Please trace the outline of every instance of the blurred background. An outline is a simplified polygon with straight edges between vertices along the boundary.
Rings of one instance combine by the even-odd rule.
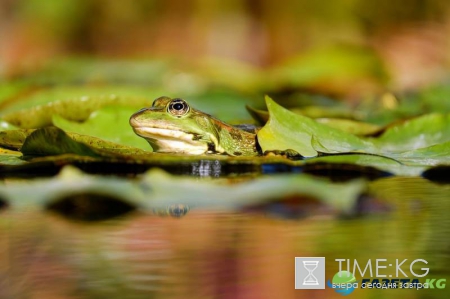
[[[450,2],[446,0],[343,0],[337,1],[315,0],[145,0],[123,1],[101,0],[0,0],[0,118],[19,119],[14,125],[20,128],[35,128],[55,122],[54,114],[71,125],[68,130],[80,127],[81,133],[115,142],[117,136],[145,142],[133,133],[128,123],[131,114],[161,95],[185,98],[195,107],[225,121],[252,122],[243,104],[264,110],[264,94],[268,94],[288,108],[326,108],[309,110],[309,116],[358,120],[385,126],[395,121],[433,112],[450,112]],[[331,261],[336,258],[354,258],[361,262],[376,258],[403,259],[424,258],[430,262],[431,278],[449,278],[449,185],[440,186],[420,178],[395,177],[371,182],[368,188],[369,195],[358,198],[369,207],[363,216],[347,219],[310,203],[310,197],[279,195],[288,204],[278,203],[248,211],[206,211],[192,209],[183,219],[142,214],[95,224],[68,221],[41,209],[32,211],[27,205],[43,187],[24,188],[14,205],[0,214],[0,298],[305,298],[343,298],[330,288],[319,294],[294,291],[294,256],[325,256]],[[403,298],[445,298],[445,290],[418,291],[400,290]],[[398,298],[399,290],[358,291],[356,298]],[[428,131],[432,137],[448,136],[448,116]],[[89,108],[85,130],[77,117],[83,104]],[[422,154],[448,158],[448,138],[444,148]],[[2,162],[8,164],[8,154],[21,163],[21,152],[5,151]],[[79,99],[54,107],[45,104],[72,98]],[[326,275],[339,271],[329,262]],[[190,184],[202,190],[194,174]],[[397,141],[403,147],[408,146],[407,138]],[[72,190],[81,190],[76,177]],[[31,120],[44,125],[24,126]],[[14,181],[3,176],[6,187]],[[211,203],[218,196],[211,190]],[[422,130],[414,126],[411,135]],[[156,181],[154,186],[169,186]],[[232,188],[226,179],[220,182]],[[19,168],[18,172],[26,173],[26,168]]]
[[[295,0],[276,1],[266,0],[146,0],[124,1],[94,0],[0,0],[0,77],[4,80],[24,78],[40,72],[39,82],[50,83],[63,77],[61,73],[69,72],[70,81],[85,80],[89,82],[117,81],[117,77],[111,78],[115,72],[135,82],[148,83],[151,77],[164,79],[169,88],[174,85],[203,86],[210,78],[220,77],[219,84],[230,82],[235,86],[260,91],[306,89],[350,99],[387,90],[397,91],[412,90],[445,81],[448,77],[450,50],[450,3],[445,0],[380,0],[375,2],[360,0],[327,1]],[[179,69],[194,71],[198,76],[180,76]],[[166,67],[178,70],[168,75]],[[113,66],[98,61],[114,62]]]

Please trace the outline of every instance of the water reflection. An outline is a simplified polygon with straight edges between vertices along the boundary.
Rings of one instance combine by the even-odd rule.
[[[199,160],[201,161],[191,163],[192,168],[191,173],[191,175],[195,176],[204,177],[218,177],[220,176],[222,171],[220,161],[216,160]]]
[[[330,279],[338,270],[337,258],[356,259],[363,265],[369,259],[384,258],[389,260],[422,258],[428,261],[430,270],[429,278],[450,278],[450,221],[448,215],[450,189],[418,178],[389,178],[371,183],[368,194],[390,206],[389,210],[350,219],[343,219],[325,214],[310,216],[297,220],[288,220],[271,217],[262,212],[232,212],[192,210],[182,218],[164,217],[142,214],[96,223],[78,223],[47,213],[5,210],[1,212],[0,243],[3,249],[0,254],[1,298],[197,298],[342,298],[331,289],[319,290],[294,290],[294,256],[326,256],[326,279]],[[447,298],[446,290],[368,290],[356,289],[351,295],[358,298]],[[395,269],[386,269],[386,275],[395,275]]]

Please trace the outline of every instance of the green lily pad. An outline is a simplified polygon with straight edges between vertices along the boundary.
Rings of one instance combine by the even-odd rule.
[[[27,161],[23,160],[18,156],[14,155],[7,155],[1,154],[0,157],[0,165],[19,165],[23,164],[28,163]]]
[[[431,114],[422,116],[388,128],[380,138],[361,138],[338,129],[339,125],[326,126],[304,116],[298,115],[278,105],[266,96],[266,100],[270,115],[270,120],[258,133],[258,139],[263,150],[282,150],[291,149],[295,150],[305,157],[315,157],[317,152],[332,154],[355,152],[378,155],[392,158],[402,163],[402,167],[387,167],[392,173],[417,175],[424,166],[432,166],[440,164],[448,164],[450,135],[450,115],[444,114]],[[409,166],[413,167],[407,170]]]
[[[367,142],[351,134],[327,126],[319,123],[307,117],[296,114],[282,107],[273,101],[270,97],[266,96],[266,103],[270,114],[270,118],[268,122],[258,133],[258,140],[263,151],[291,149],[306,157],[312,157],[317,156],[317,152],[312,144],[313,136],[322,146],[320,151],[326,153],[357,152],[357,151],[366,152],[375,152],[376,150],[370,142]]]
[[[380,137],[371,139],[380,149],[382,152],[395,153],[399,153],[424,148],[445,142],[450,141],[450,114],[429,114],[409,120],[399,125],[389,127]]]
[[[79,156],[99,158],[101,157],[130,159],[132,160],[144,158],[153,153],[141,149],[111,142],[95,137],[73,133],[67,133],[56,127],[46,127],[34,131],[26,138],[20,150],[24,156],[28,157],[51,156],[67,154],[74,154]]]
[[[335,118],[352,119],[355,117],[355,113],[354,113],[349,109],[345,107],[330,107],[314,106],[310,105],[312,106],[308,106],[301,108],[294,108],[290,109],[292,112],[306,116],[314,119],[323,118]]]
[[[431,146],[410,151],[404,152],[398,155],[397,159],[402,162],[409,165],[427,165],[431,166],[442,165],[450,165],[450,142],[446,142]]]
[[[20,148],[23,144],[25,140],[34,130],[30,129],[18,129],[16,130],[10,130],[0,131],[0,147],[16,150],[20,149]]]
[[[151,147],[144,139],[137,136],[134,132],[129,124],[129,118],[137,110],[135,109],[121,106],[108,106],[92,113],[88,119],[82,123],[67,120],[57,115],[53,115],[53,124],[67,132],[77,133],[83,135],[96,137],[111,142],[141,149],[151,151]]]
[[[373,124],[357,121],[350,119],[335,118],[323,117],[328,114],[320,112],[317,107],[311,107],[310,106],[311,110],[295,109],[291,109],[292,112],[311,118],[315,118],[315,121],[340,130],[349,133],[356,135],[370,135],[375,133],[382,129],[381,127]],[[256,109],[246,105],[247,110],[255,121],[259,124],[264,125],[269,119],[269,112],[267,111]],[[332,112],[327,115],[339,115],[339,113],[334,113]],[[321,111],[327,111],[323,107]]]
[[[18,165],[22,164],[27,163],[27,162],[21,159],[22,155],[20,152],[6,149],[0,148],[0,165]]]
[[[93,149],[98,153],[104,156],[123,156],[127,157],[142,156],[146,156],[153,153],[151,151],[125,145],[112,142],[99,138],[87,135],[77,134],[78,133],[67,132],[66,134],[72,139],[77,142],[83,143],[87,145]]]
[[[63,85],[50,88],[41,88],[17,98],[13,101],[9,101],[2,104],[0,114],[3,115],[24,110],[28,110],[35,107],[41,106],[45,109],[45,105],[61,101],[72,100],[77,104],[77,100],[81,100],[82,104],[86,105],[86,100],[88,100],[88,105],[92,106],[93,104],[102,105],[112,104],[135,105],[139,108],[144,107],[141,105],[147,105],[152,102],[154,98],[158,97],[163,93],[161,89],[153,88],[145,88],[137,86],[104,85],[98,86],[88,86],[84,85],[76,86],[65,86]]]
[[[66,119],[79,122],[86,120],[90,115],[93,112],[107,105],[123,105],[132,106],[136,110],[141,107],[148,106],[151,100],[146,98],[120,97],[113,95],[109,96],[91,97],[84,97],[68,100],[52,102],[42,105],[35,106],[31,108],[8,113],[2,115],[2,119],[7,122],[18,127],[27,129],[36,128],[52,125],[52,119],[53,115],[58,115]]]
[[[360,136],[371,135],[381,130],[380,126],[368,123],[348,119],[330,118],[316,118],[315,121],[333,128],[335,128],[347,133]]]
[[[1,120],[0,121],[0,128],[3,130],[12,130],[19,129],[15,126],[14,126],[11,124],[5,121]]]
[[[67,154],[76,154],[84,156],[100,157],[100,155],[84,143],[78,142],[72,139],[63,131],[54,127],[49,127],[37,130],[30,134],[25,140],[22,147],[20,149],[24,156],[45,156]]]

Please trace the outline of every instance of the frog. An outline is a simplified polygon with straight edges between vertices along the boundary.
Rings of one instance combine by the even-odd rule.
[[[164,153],[176,153],[193,155],[210,154],[222,154],[232,156],[256,156],[260,154],[260,150],[257,145],[256,136],[256,131],[246,130],[228,124],[208,114],[193,108],[184,100],[180,98],[171,98],[164,96],[155,99],[151,107],[141,109],[132,115],[129,122],[135,133],[146,140],[155,152]]]
[[[211,115],[195,109],[189,105],[186,101],[180,98],[171,98],[166,96],[162,96],[154,100],[152,106],[147,108],[143,108],[135,113],[131,116],[129,122],[135,133],[146,140],[156,153],[173,153],[193,155],[212,154],[218,154],[232,156],[252,156],[269,155],[273,154],[291,157],[297,157],[298,153],[291,150],[279,151],[262,152],[257,139],[258,128],[254,126],[243,125],[235,126],[226,123],[216,118]]]

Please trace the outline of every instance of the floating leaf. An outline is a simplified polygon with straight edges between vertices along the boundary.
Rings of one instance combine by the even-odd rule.
[[[0,131],[0,147],[6,148],[9,149],[18,150],[23,144],[24,140],[35,130],[27,129],[19,129],[17,130],[12,130]]]
[[[109,96],[93,97],[83,97],[75,99],[51,102],[43,105],[39,105],[28,109],[7,113],[2,116],[2,119],[18,127],[27,129],[36,128],[52,125],[52,115],[58,115],[66,119],[79,122],[87,119],[91,113],[107,105],[119,105],[124,103],[134,107],[134,108],[149,105],[152,99],[144,98],[120,97],[113,95]]]
[[[292,109],[291,111],[297,114],[303,115],[311,118],[315,118],[315,121],[340,130],[349,133],[356,135],[371,135],[381,130],[381,127],[373,124],[357,121],[349,119],[333,118],[325,118],[326,113],[320,113],[314,109],[312,113],[308,114],[302,109]],[[269,112],[267,111],[256,109],[246,105],[247,110],[255,121],[259,124],[264,125],[269,119]],[[330,113],[329,115],[334,115],[334,113]]]
[[[450,114],[439,114],[429,114],[406,121],[401,124],[389,127],[380,137],[371,140],[380,148],[382,152],[393,153],[399,153],[427,147],[445,142],[450,141]]]
[[[109,106],[94,112],[87,120],[82,123],[67,120],[57,115],[52,116],[54,125],[66,131],[88,136],[92,136],[106,140],[111,142],[141,149],[151,151],[151,147],[144,139],[137,136],[129,125],[129,118],[137,110],[121,106]]]
[[[27,162],[21,159],[22,155],[20,152],[16,151],[9,150],[1,148],[0,149],[0,165],[18,165],[22,164],[27,163]]]
[[[83,143],[87,145],[92,148],[99,153],[105,156],[114,156],[118,155],[131,156],[137,155],[146,156],[151,153],[150,151],[137,148],[121,144],[119,144],[104,140],[100,138],[70,132],[66,134],[75,141]]]
[[[37,130],[36,130],[27,137],[21,149],[24,156],[45,156],[67,154],[77,154],[83,156],[100,157],[100,155],[84,143],[78,142],[73,140],[63,131],[54,127],[49,127]]]
[[[1,130],[13,130],[18,129],[18,128],[5,121],[1,120],[0,121],[0,126]]]
[[[294,108],[290,109],[292,112],[312,118],[316,119],[319,118],[336,118],[353,119],[355,115],[352,111],[345,107],[331,107],[311,106],[307,106],[302,108]]]
[[[347,133],[360,136],[368,135],[372,135],[381,130],[381,127],[373,124],[352,120],[348,119],[330,118],[316,118],[315,121],[333,128],[335,128]]]
[[[296,114],[282,107],[266,96],[266,102],[270,115],[269,121],[258,133],[258,140],[263,151],[272,150],[284,150],[291,149],[306,157],[313,157],[318,154],[311,143],[314,136],[323,146],[321,151],[327,153],[333,153],[359,151],[373,152],[375,150],[370,142],[367,142],[351,134],[320,124],[309,118],[301,115]]]
[[[440,144],[401,153],[396,158],[406,164],[411,165],[428,165],[433,166],[437,165],[442,164],[450,165],[450,142],[445,142]]]

